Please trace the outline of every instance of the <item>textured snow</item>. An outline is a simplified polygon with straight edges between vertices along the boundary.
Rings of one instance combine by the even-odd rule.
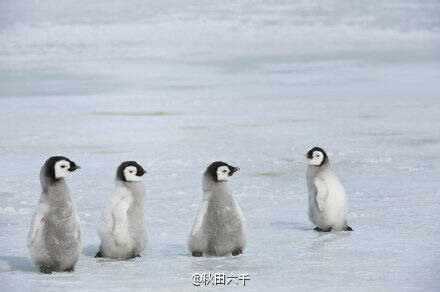
[[[59,1],[33,2],[5,0],[0,3],[0,176],[0,291],[67,291],[192,290],[191,276],[196,272],[250,273],[246,290],[440,290],[440,95],[440,6],[437,1],[347,2],[305,1],[294,4],[284,1],[210,3],[167,1],[146,4],[142,1],[111,2],[105,1]],[[45,159],[53,155],[66,155],[83,168],[69,176],[68,181],[83,227],[84,249],[74,273],[39,274],[31,265],[26,243],[32,213],[40,196],[39,171]],[[248,246],[240,257],[192,258],[186,247],[187,238],[202,200],[202,172],[213,160],[224,160],[242,169],[229,181],[234,197],[238,200],[248,225]],[[141,258],[122,262],[92,258],[99,246],[97,223],[113,189],[116,167],[123,160],[136,160],[146,169],[148,246]],[[355,232],[317,234],[307,217],[307,189],[305,181],[305,152],[317,144],[328,151],[331,165],[346,189],[349,200],[348,220]]]

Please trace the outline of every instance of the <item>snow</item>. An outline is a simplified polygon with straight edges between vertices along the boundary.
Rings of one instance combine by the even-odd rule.
[[[37,291],[151,290],[182,291],[197,289],[191,283],[192,273],[249,273],[248,291],[316,290],[440,290],[440,191],[438,185],[440,166],[440,61],[439,3],[430,1],[350,4],[344,1],[334,5],[311,1],[297,3],[262,1],[251,5],[244,2],[208,3],[168,1],[149,3],[129,1],[124,5],[113,2],[64,1],[60,6],[53,2],[2,1],[0,10],[6,11],[0,22],[0,241],[0,290]],[[39,274],[31,265],[26,244],[31,216],[40,196],[39,171],[45,159],[53,155],[65,155],[83,167],[67,179],[83,226],[83,253],[74,273]],[[202,172],[213,160],[223,160],[241,168],[229,181],[234,197],[238,200],[248,225],[248,245],[241,256],[218,258],[192,258],[185,244],[202,200]],[[93,258],[99,246],[97,223],[113,189],[116,168],[123,160],[135,160],[146,168],[148,246],[141,258],[120,262]],[[346,189],[349,199],[348,221],[354,232],[318,234],[307,218],[307,189],[305,181],[305,153],[314,145],[322,146],[329,154],[331,165]]]

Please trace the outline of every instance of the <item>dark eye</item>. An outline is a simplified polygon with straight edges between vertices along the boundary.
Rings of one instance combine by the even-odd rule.
[[[223,173],[226,173],[227,171],[228,170],[223,170]]]
[[[66,166],[65,165],[61,165],[61,168],[66,168]]]
[[[131,171],[130,169],[129,173],[133,173],[132,169]]]

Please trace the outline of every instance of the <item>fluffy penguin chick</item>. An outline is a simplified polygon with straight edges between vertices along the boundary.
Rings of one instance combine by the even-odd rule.
[[[134,161],[125,161],[118,167],[116,175],[116,189],[112,195],[108,204],[103,213],[98,231],[101,241],[100,251],[94,257],[105,257],[117,259],[127,259],[136,257],[140,257],[140,253],[146,248],[147,238],[144,222],[145,192],[145,187],[142,181],[142,176],[146,173],[142,167]]]
[[[41,168],[40,177],[42,192],[38,206],[34,214],[29,234],[28,245],[32,261],[36,268],[42,272],[49,274],[55,271],[74,271],[74,268],[79,258],[81,249],[81,229],[79,220],[74,203],[71,198],[70,191],[65,181],[66,176],[80,167],[66,157],[59,156],[49,157]]]
[[[306,175],[308,187],[308,197],[309,207],[308,214],[310,219],[316,226],[315,230],[319,231],[328,232],[333,230],[337,231],[341,230],[352,231],[351,227],[347,225],[346,215],[347,211],[346,194],[342,185],[334,173],[330,170],[328,157],[326,153],[322,148],[314,147],[306,155],[309,162]]]
[[[217,256],[223,256],[231,252],[233,256],[241,254],[245,246],[245,221],[240,208],[236,200],[232,198],[231,193],[227,184],[228,180],[239,168],[218,161],[211,164],[206,170],[203,176],[203,201],[202,206],[197,216],[189,238],[188,246],[193,256],[202,256],[203,254]]]

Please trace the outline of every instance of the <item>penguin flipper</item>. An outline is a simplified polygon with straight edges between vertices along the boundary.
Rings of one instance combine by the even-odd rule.
[[[317,191],[316,196],[316,202],[319,210],[322,211],[323,211],[326,198],[327,198],[328,193],[328,189],[323,180],[317,177],[317,178],[314,179],[314,184],[316,188]]]
[[[207,243],[207,239],[206,235],[203,230],[202,226],[207,212],[208,206],[208,201],[204,201],[200,210],[195,220],[188,242],[188,246],[189,250],[192,254],[192,256],[197,257],[202,257],[202,251],[206,250]]]
[[[28,247],[32,246],[37,234],[39,234],[43,227],[44,222],[43,221],[48,211],[49,207],[45,203],[41,203],[37,208],[36,212],[34,214],[28,239]]]
[[[120,200],[115,208],[113,209],[112,214],[114,222],[113,232],[115,240],[116,245],[121,246],[125,246],[128,236],[127,225],[128,216],[127,212],[133,202],[133,197],[129,196]]]
[[[353,231],[353,229],[349,226],[347,225],[344,230],[345,231]]]
[[[208,201],[203,201],[202,206],[199,211],[198,213],[192,229],[191,234],[193,236],[194,236],[200,231],[203,224],[204,218],[208,208]]]

